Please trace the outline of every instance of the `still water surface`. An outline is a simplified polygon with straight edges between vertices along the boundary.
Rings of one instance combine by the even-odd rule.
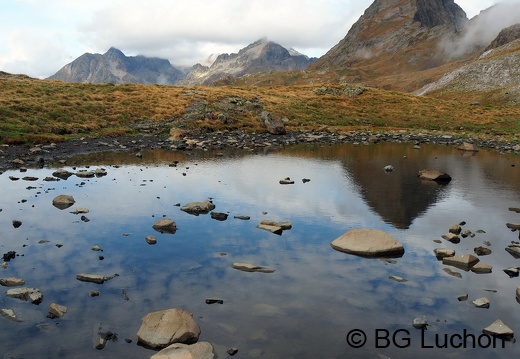
[[[473,334],[477,339],[483,328],[500,318],[520,336],[520,305],[514,298],[520,279],[507,276],[502,270],[520,263],[503,249],[520,236],[506,228],[506,222],[520,223],[520,214],[507,209],[520,206],[520,158],[491,152],[463,153],[449,147],[424,146],[418,151],[405,144],[380,144],[368,146],[298,146],[270,153],[255,154],[232,151],[221,156],[208,152],[192,155],[166,151],[144,151],[142,160],[126,153],[94,154],[69,160],[65,170],[104,167],[109,175],[85,180],[74,176],[58,182],[43,182],[56,168],[30,169],[25,173],[10,170],[0,176],[0,250],[20,254],[0,271],[0,277],[20,277],[45,296],[40,306],[0,295],[0,308],[11,308],[17,313],[20,323],[0,318],[1,353],[3,358],[149,358],[154,352],[136,345],[136,335],[143,316],[152,311],[178,307],[191,311],[202,330],[200,341],[212,342],[221,359],[227,357],[226,350],[235,346],[239,351],[235,358],[433,358],[506,358],[520,355],[519,344],[497,342],[497,350],[469,340],[465,349],[456,341],[443,348],[436,348],[454,335]],[[396,237],[405,246],[405,255],[394,262],[357,257],[332,250],[330,242],[351,228],[381,229]],[[494,268],[492,274],[477,274],[456,269],[463,278],[448,275],[432,253],[436,247],[454,248],[458,254],[470,253],[488,240],[493,253],[480,259]],[[208,215],[195,216],[182,212],[177,205],[212,198],[218,212],[230,213],[227,221],[216,221]],[[427,167],[448,172],[454,179],[445,187],[419,181],[416,173]],[[476,237],[462,239],[461,244],[452,244],[441,239],[452,224],[464,221]],[[102,350],[93,349],[92,338],[100,323],[119,336]],[[278,236],[255,227],[264,219],[292,222],[293,228]],[[273,274],[241,272],[230,267],[233,262],[248,262],[277,269]],[[175,234],[161,234],[151,229],[154,221],[164,216],[174,219],[179,229]],[[76,281],[77,273],[120,275],[101,285]],[[367,343],[360,349],[350,347],[345,337],[356,328],[366,333]],[[52,206],[52,199],[59,194],[73,195],[77,203],[69,209],[60,210]],[[67,306],[69,311],[60,319],[46,319],[48,305],[53,302]],[[429,327],[425,333],[412,327],[413,318],[427,316]],[[490,309],[475,308],[470,301],[486,296],[491,302]],[[87,223],[71,212],[78,207],[89,208]],[[39,181],[10,180],[8,176],[36,176]],[[205,298],[223,298],[224,304],[205,304]],[[278,181],[286,177],[296,180],[294,185],[280,185]],[[157,245],[148,245],[145,236],[156,235]],[[470,300],[458,302],[457,296],[468,293]],[[402,283],[388,279],[392,275],[407,279]],[[394,173],[383,172],[385,165],[394,165]],[[12,220],[22,220],[22,227],[13,228]],[[90,297],[91,290],[100,290],[100,297]],[[241,215],[252,217],[247,221],[232,218]],[[104,252],[90,250],[97,244]],[[179,160],[177,168],[168,165]]]

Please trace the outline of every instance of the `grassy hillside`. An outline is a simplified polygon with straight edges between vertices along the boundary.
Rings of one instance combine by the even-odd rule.
[[[446,100],[424,97],[367,87],[334,84],[270,86],[265,83],[261,86],[179,87],[155,85],[110,85],[76,84],[9,76],[0,77],[0,143],[42,143],[86,136],[129,135],[137,133],[143,126],[166,132],[173,126],[193,131],[261,131],[260,114],[264,109],[278,116],[288,118],[287,130],[310,130],[328,126],[338,131],[367,129],[374,130],[396,129],[437,130],[462,134],[477,134],[481,136],[504,136],[504,140],[514,137],[520,130],[520,107],[474,104],[470,104],[469,97]],[[285,78],[290,79],[291,73],[284,73]]]

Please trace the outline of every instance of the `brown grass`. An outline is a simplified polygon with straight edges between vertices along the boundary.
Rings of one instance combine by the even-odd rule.
[[[368,88],[360,95],[351,97],[342,93],[345,85],[333,84],[270,86],[181,87],[154,85],[109,85],[77,84],[21,78],[0,78],[0,142],[7,143],[40,142],[53,142],[84,136],[117,135],[131,135],[137,132],[131,125],[144,121],[189,129],[219,130],[260,131],[259,111],[232,110],[226,115],[232,119],[225,124],[218,118],[225,111],[217,104],[227,98],[239,98],[245,101],[258,99],[262,109],[289,119],[288,130],[309,130],[327,126],[339,130],[357,130],[361,129],[382,130],[389,129],[434,130],[486,136],[498,135],[508,137],[515,136],[520,129],[520,107],[485,105],[471,105],[469,96],[453,96],[442,99],[419,97],[404,93]],[[204,103],[207,111],[194,118],[182,116],[196,103]],[[291,73],[280,74],[278,78],[290,79]]]

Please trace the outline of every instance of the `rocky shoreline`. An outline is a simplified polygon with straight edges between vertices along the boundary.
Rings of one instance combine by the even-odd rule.
[[[479,148],[497,151],[503,153],[511,153],[520,154],[520,141],[507,142],[493,139],[478,139],[446,134],[420,132],[414,133],[405,130],[381,132],[363,131],[334,132],[328,128],[317,131],[309,131],[287,132],[283,134],[232,132],[220,132],[204,134],[183,134],[181,138],[171,137],[164,135],[143,135],[132,137],[114,137],[84,138],[57,143],[30,146],[24,145],[0,145],[0,171],[27,166],[38,166],[43,167],[46,163],[68,158],[75,155],[98,152],[123,151],[133,151],[137,154],[143,149],[164,149],[176,151],[206,150],[212,148],[222,149],[230,147],[253,151],[266,148],[277,148],[300,144],[335,144],[348,143],[369,145],[384,142],[410,143],[418,146],[425,143],[458,147],[465,143],[470,143]]]

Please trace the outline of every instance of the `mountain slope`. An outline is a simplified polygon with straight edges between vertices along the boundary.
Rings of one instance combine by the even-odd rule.
[[[449,34],[455,33],[463,27],[467,20],[466,13],[452,0],[376,0],[372,4],[352,27],[345,38],[336,45],[313,65],[314,69],[326,69],[338,67],[364,67],[381,74],[401,73],[413,70],[422,70],[443,64],[445,61],[435,50],[440,39]]]
[[[194,85],[211,84],[228,77],[236,78],[250,73],[270,71],[278,71],[301,70],[306,68],[317,60],[314,58],[309,58],[293,50],[289,50],[276,43],[264,38],[253,43],[242,49],[237,53],[219,55],[210,67],[204,66],[199,64],[195,65],[185,78],[177,83],[181,85]]]
[[[86,53],[75,60],[71,63],[66,65],[55,74],[47,79],[54,80],[60,80],[66,82],[109,83],[113,83],[117,84],[126,83],[163,84],[173,84],[183,77],[184,73],[172,66],[168,60],[156,58],[150,58],[142,56],[130,57],[125,56],[119,49],[111,48],[104,55]]]

